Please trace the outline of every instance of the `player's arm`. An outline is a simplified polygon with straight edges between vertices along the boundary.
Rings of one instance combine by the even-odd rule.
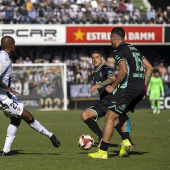
[[[106,88],[106,91],[110,93],[123,81],[126,76],[128,71],[127,68],[126,61],[125,60],[121,60],[118,64],[119,70],[116,80],[114,81],[112,85],[108,85]]]
[[[160,83],[161,95],[164,96],[165,96],[164,89],[164,87],[162,79],[160,79]]]
[[[92,85],[91,91],[93,92],[101,87],[106,86],[111,84],[116,80],[116,76],[112,76],[114,75],[110,76],[105,80],[99,84],[97,84],[93,86]]]
[[[8,92],[13,94],[17,96],[20,95],[19,93],[13,90],[5,84],[3,83],[1,79],[0,80],[0,88],[2,88],[6,90]]]
[[[149,96],[150,92],[150,90],[152,87],[152,77],[151,77],[148,83],[148,87],[146,95]]]
[[[145,74],[144,72],[145,76],[145,85],[147,85],[149,81],[153,71],[153,68],[149,61],[148,61],[145,57],[142,61],[143,66],[145,70]]]

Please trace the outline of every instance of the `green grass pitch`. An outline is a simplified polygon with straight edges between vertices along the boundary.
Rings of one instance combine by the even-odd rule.
[[[131,118],[131,125],[134,125],[131,132],[131,139],[136,143],[136,148],[130,151],[128,158],[118,158],[119,146],[121,141],[120,137],[116,131],[110,142],[112,143],[108,151],[109,159],[105,160],[98,160],[89,158],[87,153],[96,151],[97,138],[80,119],[81,110],[57,111],[32,111],[32,113],[38,121],[42,123],[46,128],[55,133],[58,138],[61,142],[60,148],[54,148],[49,139],[33,130],[23,121],[22,122],[17,134],[15,140],[11,149],[17,153],[17,156],[5,157],[0,157],[0,170],[73,170],[130,170],[166,170],[170,169],[170,110],[162,110],[160,115],[154,115],[151,110],[142,109],[140,110],[136,109],[135,113],[129,113],[129,117]],[[78,137],[84,133],[89,133],[95,140],[95,146],[89,151],[83,151],[77,146]],[[2,112],[0,112],[0,150],[2,150],[6,134],[6,129],[9,123],[9,119],[4,116]],[[103,127],[104,119],[100,119],[99,122],[100,127]]]

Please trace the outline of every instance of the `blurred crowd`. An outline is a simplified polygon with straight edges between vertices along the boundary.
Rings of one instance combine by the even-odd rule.
[[[88,47],[88,51],[87,48],[79,47],[80,48],[72,47],[68,47],[66,51],[64,47],[62,50],[62,46],[60,49],[56,50],[56,48],[51,48],[35,49],[28,47],[22,48],[18,47],[17,56],[16,60],[12,62],[25,64],[40,63],[66,63],[67,67],[67,79],[68,85],[74,83],[89,83],[91,80],[91,76],[93,72],[94,68],[92,62],[90,54],[94,50],[93,47]],[[158,69],[160,73],[160,77],[161,77],[164,83],[165,92],[166,96],[170,96],[170,63],[167,62],[169,61],[163,60],[161,56],[157,57],[155,57],[151,62],[155,69]],[[112,56],[112,49],[108,50],[107,48],[103,53],[105,58],[104,63],[111,67],[112,71],[113,69],[114,74],[115,74],[119,73],[115,66],[115,61],[113,57]],[[24,52],[27,51],[27,53]]]
[[[167,6],[166,10],[163,11],[161,8],[155,9],[151,6],[148,10],[145,6],[136,7],[132,0],[0,0],[0,23],[7,24],[170,24],[170,6]]]

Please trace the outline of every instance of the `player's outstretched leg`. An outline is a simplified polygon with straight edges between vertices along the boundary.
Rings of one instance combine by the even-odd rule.
[[[54,145],[52,146],[59,147],[60,145],[60,143],[54,134],[50,132],[36,120],[35,120],[33,116],[30,112],[25,109],[24,109],[22,114],[21,116],[24,121],[28,123],[30,127],[44,135],[48,137],[52,143]]]
[[[21,119],[19,118],[14,117],[10,117],[11,121],[7,129],[7,133],[5,142],[3,150],[1,154],[1,156],[12,156],[16,154],[10,150],[12,144],[16,134],[21,121]]]
[[[96,118],[97,120],[96,116],[97,118],[96,112],[95,112],[92,110],[88,109],[86,110],[81,114],[81,118],[87,125],[98,137],[99,144],[101,142],[102,138],[102,131],[95,120],[93,119]]]

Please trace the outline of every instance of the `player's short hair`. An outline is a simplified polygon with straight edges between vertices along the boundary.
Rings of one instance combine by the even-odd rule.
[[[103,52],[100,50],[94,50],[93,52],[92,50],[91,56],[94,54],[98,54],[103,57]]]
[[[158,69],[154,69],[153,71],[154,75],[155,73],[159,73],[159,70]]]
[[[125,30],[121,27],[114,27],[111,31],[111,36],[112,34],[116,34],[119,35],[123,40],[125,37]]]

